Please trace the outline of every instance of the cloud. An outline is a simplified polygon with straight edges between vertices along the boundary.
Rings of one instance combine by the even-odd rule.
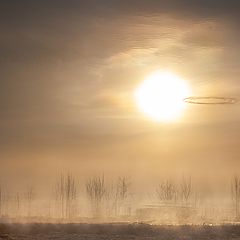
[[[166,29],[168,25],[176,32],[180,26],[182,21],[188,22],[191,29],[191,22],[207,22],[204,27],[196,28],[187,33],[184,39],[186,44],[200,44],[206,47],[225,43],[224,29],[219,30],[210,24],[207,26],[208,22],[219,21],[224,25],[228,20],[238,20],[238,10],[240,6],[239,1],[218,1],[214,0],[210,1],[185,0],[181,1],[175,0],[171,1],[155,0],[144,1],[140,0],[131,0],[127,1],[113,0],[114,1],[104,0],[100,2],[96,0],[88,1],[42,1],[34,2],[26,0],[20,2],[15,0],[2,3],[0,13],[0,23],[1,29],[0,48],[1,52],[0,63],[4,65],[14,62],[20,63],[25,62],[37,63],[48,61],[50,65],[58,61],[65,62],[81,60],[81,64],[92,64],[95,62],[129,50],[135,46],[142,48],[155,38],[165,38],[167,33],[172,29]],[[137,35],[135,39],[133,35],[135,32]]]
[[[81,111],[89,107],[91,118],[98,109],[114,110],[118,109],[121,115],[128,108],[129,100],[125,93],[132,90],[135,85],[142,79],[144,75],[158,67],[169,67],[189,77],[193,83],[205,79],[210,80],[223,78],[223,72],[236,82],[239,56],[235,56],[238,51],[239,30],[236,25],[238,18],[239,1],[175,0],[171,1],[155,0],[142,1],[138,0],[125,0],[51,1],[33,1],[27,0],[19,1],[14,0],[1,3],[0,16],[0,71],[1,75],[0,86],[0,105],[2,110],[0,114],[1,121],[10,121],[14,127],[18,121],[22,122],[31,120],[33,124],[40,124],[44,117],[45,123],[53,124],[59,121],[63,124],[72,120],[72,125],[81,120]]]

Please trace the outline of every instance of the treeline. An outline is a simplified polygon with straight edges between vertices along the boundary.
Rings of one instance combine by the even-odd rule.
[[[42,196],[37,186],[29,183],[23,190],[10,192],[4,184],[0,184],[0,217],[43,217],[61,219],[71,219],[83,217],[98,218],[109,218],[132,217],[136,216],[136,210],[144,205],[151,205],[158,209],[163,206],[167,207],[190,208],[205,208],[201,200],[201,195],[196,188],[190,176],[180,178],[178,182],[167,179],[152,184],[152,189],[143,189],[142,192],[151,191],[150,198],[144,201],[143,197],[137,196],[130,178],[125,176],[117,177],[114,179],[107,180],[104,174],[90,177],[81,184],[81,189],[79,183],[73,175],[69,174],[61,174],[56,178],[55,182],[48,186],[51,190],[48,196]],[[240,218],[240,177],[236,176],[231,179],[229,199],[231,203],[230,209],[231,215],[237,222]],[[138,186],[143,185],[140,182]]]
[[[177,203],[180,204],[184,204],[185,206],[192,205],[194,200],[194,204],[198,203],[197,202],[197,193],[193,186],[191,177],[185,178],[187,177],[183,177],[179,184],[177,184],[170,180],[167,180],[163,181],[157,186],[156,191],[156,195],[159,201],[169,204]]]
[[[98,218],[101,217],[116,217],[122,215],[130,215],[131,211],[130,207],[131,195],[130,189],[131,185],[130,178],[126,177],[119,177],[108,182],[106,180],[104,174],[98,176],[94,176],[87,179],[84,184],[84,191],[79,189],[79,184],[76,179],[72,174],[60,174],[53,185],[47,187],[52,189],[49,194],[49,196],[42,196],[37,186],[30,184],[24,187],[23,191],[12,192],[5,186],[0,185],[0,217],[16,217],[20,216],[29,217],[43,216],[64,219],[69,219],[79,217],[81,211],[83,216]]]

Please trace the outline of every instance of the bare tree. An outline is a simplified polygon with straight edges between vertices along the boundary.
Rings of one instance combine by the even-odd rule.
[[[111,184],[110,187],[109,187],[105,189],[104,200],[104,204],[106,216],[108,217],[112,216],[113,212],[114,209],[115,211],[115,185],[113,184]],[[92,209],[92,206],[91,207]]]
[[[73,216],[74,207],[77,195],[76,184],[74,177],[70,174],[65,175],[61,174],[56,184],[55,185],[55,194],[56,206],[57,204],[60,208],[61,216],[63,218],[69,218]]]
[[[65,184],[66,200],[66,215],[68,218],[72,217],[74,208],[74,202],[76,198],[76,188],[75,179],[70,175],[68,175],[65,180]]]
[[[27,208],[28,216],[31,216],[32,212],[32,207],[33,201],[35,197],[35,193],[34,188],[32,185],[29,185],[27,188],[26,193],[25,191],[25,196],[27,203]]]
[[[3,215],[7,215],[9,214],[9,210],[13,209],[11,207],[11,197],[7,187],[6,188],[6,183],[3,187],[0,182],[0,216]]]
[[[231,182],[231,190],[232,198],[234,205],[235,211],[235,215],[236,219],[239,219],[239,210],[240,194],[240,178],[238,176],[234,176]]]
[[[65,198],[64,189],[64,176],[65,175],[61,174],[55,186],[55,198],[57,205],[60,205],[61,215],[62,219],[64,216],[64,211],[65,213],[64,206],[65,206],[64,203]]]
[[[20,212],[20,195],[18,191],[15,196],[16,208],[16,215],[18,216]]]
[[[2,214],[2,187],[0,184],[0,217]]]
[[[176,203],[177,197],[177,188],[175,184],[169,180],[165,180],[167,181],[163,181],[156,189],[156,194],[158,199],[164,202],[171,202],[175,201]]]
[[[120,211],[128,197],[129,193],[129,188],[131,184],[127,177],[119,177],[116,184],[115,202],[115,214],[118,215],[119,215]]]
[[[86,183],[86,190],[87,196],[90,201],[93,216],[97,217],[101,216],[102,207],[102,203],[105,196],[107,192],[106,189],[106,187],[104,175],[100,177],[94,177],[89,179]]]
[[[180,185],[180,195],[185,205],[188,205],[189,203],[189,201],[193,193],[192,180],[190,176],[187,180],[184,176]]]

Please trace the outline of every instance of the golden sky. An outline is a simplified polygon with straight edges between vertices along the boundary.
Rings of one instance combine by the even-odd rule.
[[[103,172],[114,174],[127,173],[138,177],[144,174],[157,177],[162,174],[175,174],[190,173],[210,176],[217,165],[219,169],[216,175],[232,174],[239,167],[240,111],[239,104],[214,106],[206,106],[188,105],[181,118],[171,123],[155,122],[139,111],[135,103],[133,94],[136,88],[149,74],[158,69],[170,71],[184,79],[192,89],[193,96],[220,96],[236,98],[240,97],[239,70],[240,59],[239,50],[240,33],[238,24],[239,20],[239,2],[233,0],[189,1],[191,0],[177,1],[105,0],[101,1],[94,0],[90,1],[40,1],[14,1],[1,3],[0,17],[0,157],[3,169],[34,169],[38,171],[59,171],[63,168],[82,173]]]

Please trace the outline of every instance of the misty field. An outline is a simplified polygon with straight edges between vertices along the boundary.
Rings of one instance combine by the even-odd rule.
[[[196,240],[201,239],[240,239],[240,225],[225,225],[215,226],[203,225],[199,226],[195,225],[189,226],[191,225],[176,226],[172,225],[166,226],[162,226],[143,224],[120,224],[122,223],[112,224],[107,224],[0,224],[0,239],[52,239],[90,239],[94,240],[101,239],[111,240],[124,239],[149,240],[161,239],[165,240],[180,239],[185,240],[192,239]]]
[[[130,223],[138,222],[159,225],[216,225],[238,223],[240,218],[240,177],[234,177],[228,187],[228,194],[221,198],[214,199],[209,192],[205,197],[203,192],[199,191],[192,181],[191,177],[185,177],[176,182],[166,179],[154,183],[152,189],[142,189],[142,193],[147,190],[149,192],[141,195],[134,188],[133,184],[128,177],[120,177],[107,180],[104,175],[90,177],[80,185],[73,175],[67,174],[63,174],[58,177],[56,181],[46,186],[33,185],[33,184],[16,188],[11,188],[8,184],[0,185],[0,223],[6,224],[13,223],[23,223],[27,224],[36,223],[66,224],[73,223],[119,223],[119,222]]]

